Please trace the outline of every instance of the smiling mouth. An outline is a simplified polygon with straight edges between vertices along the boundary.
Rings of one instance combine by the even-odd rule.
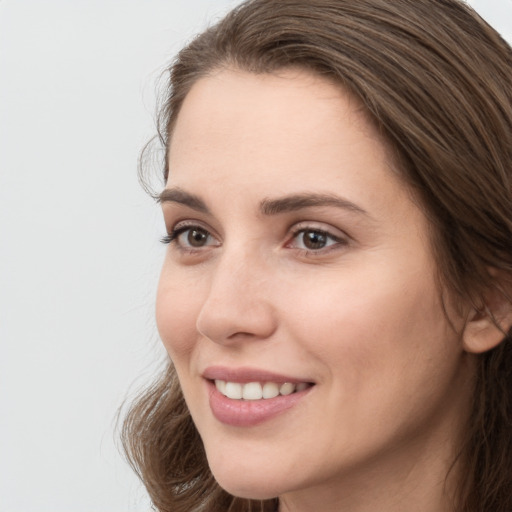
[[[221,394],[230,399],[237,400],[265,400],[274,398],[278,396],[286,396],[303,391],[311,387],[314,384],[306,382],[295,383],[287,382],[282,383],[270,382],[253,382],[243,383],[227,381],[216,379],[214,382],[216,388]]]

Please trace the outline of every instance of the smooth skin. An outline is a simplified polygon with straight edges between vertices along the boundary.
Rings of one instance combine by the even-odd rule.
[[[171,140],[168,198],[162,205],[167,229],[172,235],[161,274],[157,302],[157,322],[162,341],[175,364],[189,409],[202,438],[212,472],[221,486],[234,495],[262,499],[279,496],[281,512],[411,512],[441,512],[450,509],[451,478],[446,479],[468,411],[475,360],[463,338],[468,312],[445,318],[425,216],[394,168],[387,148],[363,113],[360,104],[338,86],[302,70],[286,70],[270,75],[224,69],[198,81],[185,99]],[[293,408],[257,426],[233,428],[218,421],[211,412],[203,371],[212,365],[259,368],[316,384]]]

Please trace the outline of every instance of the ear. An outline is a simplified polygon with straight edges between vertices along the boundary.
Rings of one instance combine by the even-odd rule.
[[[462,340],[464,350],[471,353],[482,353],[492,349],[498,345],[503,341],[512,325],[512,302],[509,295],[504,287],[502,289],[501,283],[496,279],[497,284],[490,289],[483,299],[483,303],[481,307],[474,307],[468,318],[464,328]]]

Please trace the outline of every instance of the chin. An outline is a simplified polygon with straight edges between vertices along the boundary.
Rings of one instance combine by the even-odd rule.
[[[260,500],[265,500],[272,499],[283,493],[283,482],[270,481],[275,478],[268,474],[255,474],[255,473],[243,475],[241,471],[234,467],[227,470],[216,471],[212,468],[212,472],[217,482],[225,491],[234,496],[247,499]]]

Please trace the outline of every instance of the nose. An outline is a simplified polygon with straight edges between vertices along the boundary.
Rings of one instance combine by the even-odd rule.
[[[269,338],[277,328],[276,312],[271,299],[271,289],[275,281],[270,270],[265,265],[241,251],[237,253],[233,251],[232,255],[224,252],[213,265],[210,276],[210,284],[207,295],[198,315],[196,327],[199,333],[216,343],[227,344],[238,342],[242,340],[261,340]]]

